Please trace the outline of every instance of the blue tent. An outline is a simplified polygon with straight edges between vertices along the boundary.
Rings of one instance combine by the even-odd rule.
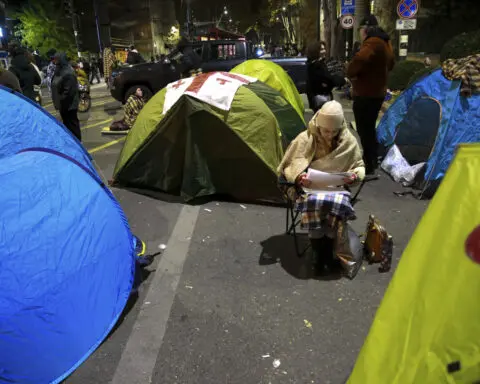
[[[37,147],[42,147],[58,151],[76,160],[94,172],[96,172],[91,162],[91,158],[89,154],[67,128],[60,123],[51,115],[42,108],[22,95],[13,92],[7,88],[0,86],[0,114],[1,118],[0,127],[0,159],[6,156],[13,155],[26,148]]]
[[[463,97],[460,93],[461,81],[450,81],[443,76],[442,70],[439,69],[420,79],[401,94],[384,115],[377,129],[377,136],[380,143],[387,147],[395,143],[397,135],[401,129],[402,144],[408,146],[410,140],[412,147],[422,142],[429,142],[432,132],[432,124],[419,123],[420,119],[414,116],[419,110],[423,110],[427,121],[431,123],[438,119],[437,134],[429,153],[423,178],[420,182],[423,191],[432,192],[442,179],[453,158],[457,145],[463,143],[480,142],[480,95],[476,94],[470,97]],[[434,100],[441,108],[435,108],[431,102],[427,107],[424,99]],[[434,110],[438,110],[436,116]]]
[[[0,320],[0,383],[59,383],[83,362],[107,336],[123,311],[132,287],[135,269],[134,241],[124,214],[110,191],[101,181],[83,148],[66,129],[27,100],[0,89],[0,114],[2,121],[0,128],[0,182],[2,189],[0,196]],[[17,139],[10,142],[18,153],[4,146],[2,140],[8,138],[5,129],[15,129]],[[14,107],[17,113],[13,115],[9,109]],[[31,130],[31,126],[38,126],[38,131]],[[47,138],[43,144],[40,133]],[[29,119],[20,119],[18,113]]]

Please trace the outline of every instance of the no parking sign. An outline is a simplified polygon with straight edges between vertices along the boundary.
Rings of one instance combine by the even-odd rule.
[[[397,12],[398,16],[402,19],[411,19],[415,17],[416,17],[419,7],[418,0],[400,0],[397,6]]]

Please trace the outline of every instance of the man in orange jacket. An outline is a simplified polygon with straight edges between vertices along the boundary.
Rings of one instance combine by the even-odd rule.
[[[363,22],[360,28],[360,32],[363,43],[353,58],[347,70],[347,76],[351,80],[353,88],[353,109],[358,133],[361,139],[364,153],[363,154],[367,175],[374,175],[378,165],[378,160],[376,130],[376,121],[386,95],[388,74],[393,69],[395,61],[392,45],[388,34],[378,26],[378,22],[375,16],[370,15]]]

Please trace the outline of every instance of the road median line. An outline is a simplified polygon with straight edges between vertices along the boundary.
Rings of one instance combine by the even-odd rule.
[[[121,142],[126,140],[126,137],[122,137],[122,138],[117,139],[106,143],[97,147],[96,147],[93,148],[87,151],[91,154],[92,154],[107,148]]]
[[[86,126],[81,128],[81,130],[83,130],[95,127],[112,121],[113,119],[114,118],[110,118],[103,121],[92,124]]]
[[[184,264],[187,258],[191,241],[199,214],[200,206],[185,205],[182,209],[169,240],[165,251],[156,267],[148,290],[142,306],[138,314],[131,334],[127,342],[111,383],[116,384],[139,384],[152,383],[152,379],[158,354],[162,345],[169,317],[183,269]]]

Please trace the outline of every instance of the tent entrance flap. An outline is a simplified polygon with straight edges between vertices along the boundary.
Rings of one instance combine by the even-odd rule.
[[[395,143],[406,160],[413,165],[423,162],[427,162],[431,155],[438,133],[442,116],[442,110],[441,105],[436,99],[428,97],[421,97],[413,102],[409,108],[407,114],[397,127],[395,138]]]

